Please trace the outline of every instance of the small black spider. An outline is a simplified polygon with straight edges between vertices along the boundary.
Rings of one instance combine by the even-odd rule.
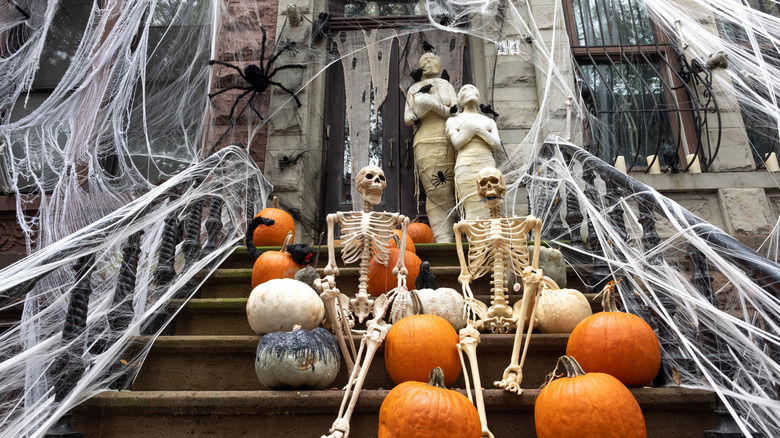
[[[280,170],[284,170],[287,166],[295,165],[300,157],[308,151],[304,151],[294,155],[284,155],[278,160],[279,168]]]
[[[444,13],[442,14],[438,14],[434,16],[435,21],[439,24],[443,26],[448,26],[454,22],[453,17],[448,14]]]
[[[221,61],[215,60],[210,60],[209,65],[217,64],[234,69],[238,72],[239,76],[249,85],[244,86],[236,85],[230,86],[214,93],[208,94],[210,99],[218,95],[233,89],[245,90],[236,99],[230,111],[228,119],[232,119],[236,107],[243,97],[249,95],[248,105],[260,119],[265,120],[253,104],[253,100],[256,95],[265,91],[273,84],[288,93],[293,97],[298,107],[301,107],[301,103],[293,91],[287,88],[280,83],[272,80],[276,73],[288,69],[304,69],[308,66],[301,64],[289,64],[274,68],[273,64],[280,55],[289,50],[293,55],[296,51],[296,47],[294,42],[287,42],[283,46],[277,53],[273,55],[263,64],[265,56],[266,32],[265,28],[261,26],[262,37],[260,63],[247,65],[243,70],[236,65]]]
[[[454,180],[454,173],[451,169],[447,169],[444,171],[439,171],[432,175],[430,180],[435,189],[441,185]]]

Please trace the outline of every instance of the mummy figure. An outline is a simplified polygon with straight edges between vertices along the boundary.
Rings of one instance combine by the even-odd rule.
[[[379,167],[368,166],[360,170],[355,180],[356,188],[363,198],[363,211],[340,212],[328,215],[326,219],[328,228],[328,263],[324,270],[325,278],[314,282],[324,302],[328,318],[332,325],[351,376],[338,415],[327,438],[344,438],[349,436],[349,422],[371,362],[378,348],[385,338],[390,326],[384,319],[386,311],[390,309],[389,320],[394,321],[406,315],[413,306],[406,284],[407,270],[404,265],[404,251],[401,251],[393,271],[398,280],[397,287],[388,293],[371,300],[367,291],[369,266],[372,258],[378,262],[387,265],[389,257],[389,242],[393,237],[396,226],[401,225],[400,248],[406,248],[408,218],[397,213],[375,212],[373,207],[379,203],[386,185],[385,175]],[[339,272],[336,262],[334,239],[335,224],[339,226],[343,242],[342,259],[345,264],[359,262],[359,287],[355,298],[349,299],[337,289],[335,280]],[[362,334],[362,341],[356,353],[352,333]],[[358,332],[353,330],[355,319],[361,324],[365,319],[366,331]]]
[[[479,330],[490,330],[495,333],[505,333],[516,328],[516,332],[510,364],[504,372],[502,381],[494,382],[496,386],[521,394],[522,368],[534,324],[529,325],[524,347],[522,333],[527,315],[533,321],[535,310],[535,299],[543,275],[538,265],[541,225],[541,220],[532,216],[522,217],[503,217],[500,210],[507,189],[504,177],[496,168],[487,167],[481,170],[476,177],[478,195],[490,212],[490,219],[462,220],[453,226],[461,271],[459,277],[464,296],[467,326],[459,332],[460,340],[458,348],[464,371],[466,367],[463,355],[464,350],[470,364],[474,385],[476,402],[482,425],[483,437],[494,437],[488,429],[475,350],[480,340]],[[513,317],[513,308],[507,302],[507,268],[522,275],[523,287],[523,299],[520,313]],[[486,310],[477,303],[470,287],[470,282],[487,274],[492,275],[491,306]],[[528,234],[534,230],[534,248],[533,259],[529,265]],[[461,234],[466,234],[468,242],[468,255],[464,254]],[[468,395],[471,400],[468,373],[464,372]],[[520,353],[522,347],[522,359]]]

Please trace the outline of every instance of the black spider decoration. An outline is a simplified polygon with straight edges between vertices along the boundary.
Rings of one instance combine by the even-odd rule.
[[[454,20],[452,16],[448,14],[444,13],[440,14],[438,14],[434,16],[435,21],[439,24],[443,26],[448,26],[452,24]]]
[[[300,157],[308,151],[304,151],[294,155],[285,155],[279,158],[278,162],[280,170],[284,170],[287,166],[295,165]]]
[[[230,111],[228,119],[232,119],[236,106],[245,96],[249,95],[248,104],[258,117],[263,118],[253,103],[255,95],[265,92],[271,85],[275,85],[292,96],[299,108],[301,104],[294,91],[271,79],[279,72],[288,69],[304,69],[308,66],[301,64],[288,64],[275,68],[273,64],[281,54],[287,51],[296,52],[295,42],[286,42],[278,52],[265,61],[266,29],[261,27],[262,36],[260,64],[249,64],[243,69],[233,64],[216,60],[210,60],[209,65],[216,64],[235,69],[239,75],[248,84],[245,86],[233,85],[208,95],[210,99],[218,95],[233,89],[246,90],[237,97]]]
[[[430,180],[435,189],[442,185],[450,181],[454,181],[454,173],[451,169],[447,169],[444,171],[438,171],[432,175]]]

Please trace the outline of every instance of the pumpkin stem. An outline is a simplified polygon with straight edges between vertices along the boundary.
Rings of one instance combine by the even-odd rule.
[[[606,285],[602,291],[602,306],[605,312],[618,312],[620,311],[617,304],[615,294],[617,285],[622,281],[620,280],[616,281],[612,280]]]
[[[549,383],[557,378],[565,376],[569,378],[585,375],[584,371],[576,360],[570,356],[561,356],[557,361],[555,369],[545,377],[545,381],[540,388],[541,389],[548,385]],[[562,364],[564,369],[564,374],[558,374],[558,369]]]
[[[288,233],[284,241],[280,252],[284,253],[287,252],[287,247],[291,242],[293,238],[293,235],[291,231],[288,231]]]
[[[563,365],[566,377],[571,378],[581,376],[586,374],[579,364],[576,359],[570,356],[561,356],[558,360],[556,366],[556,370],[559,365]]]
[[[272,199],[272,208],[279,209],[279,202],[278,197],[274,196]]]
[[[417,315],[424,314],[424,310],[422,302],[417,291],[418,290],[410,290],[410,298],[412,302],[413,310],[413,315]]]
[[[443,370],[439,367],[434,367],[429,374],[429,380],[428,385],[440,388],[446,389],[445,383],[445,378]]]

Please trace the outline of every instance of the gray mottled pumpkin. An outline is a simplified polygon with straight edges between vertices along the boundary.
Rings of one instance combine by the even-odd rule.
[[[295,328],[290,332],[274,332],[264,335],[261,339],[256,350],[255,367],[256,373],[261,384],[271,389],[295,388],[310,389],[323,389],[332,383],[339,371],[341,359],[338,344],[335,337],[328,331],[319,327],[312,330],[307,330]]]

